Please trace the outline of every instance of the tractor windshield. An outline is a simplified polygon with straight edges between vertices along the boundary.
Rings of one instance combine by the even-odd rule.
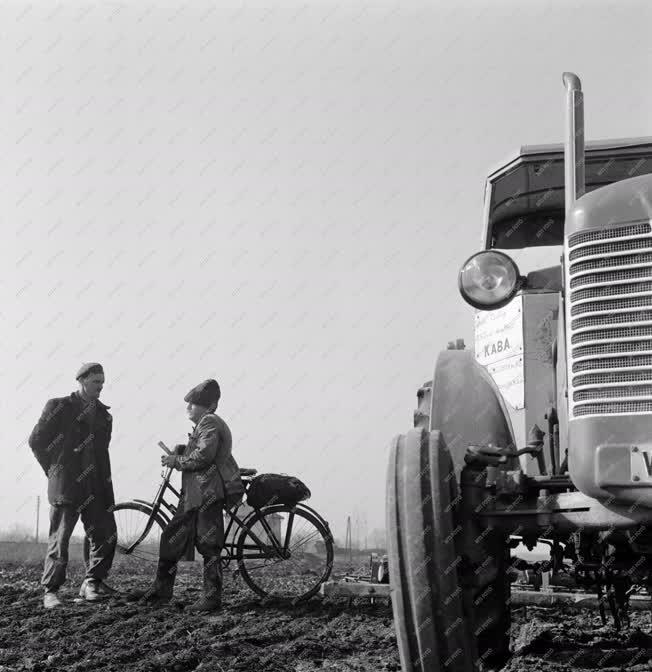
[[[501,220],[495,223],[491,232],[492,236],[491,247],[495,249],[516,249],[563,245],[564,227],[564,208],[542,212],[524,212]],[[563,189],[560,195],[563,199]]]
[[[565,209],[564,196],[564,158],[562,145],[523,146],[516,157],[508,161],[488,176],[486,198],[486,248],[506,250],[515,258],[514,251],[535,248],[555,247],[563,245]],[[639,175],[652,173],[652,137],[624,140],[587,143],[585,165],[585,188],[587,193],[608,184]],[[559,254],[553,250],[552,256],[557,258],[553,265],[559,264]]]

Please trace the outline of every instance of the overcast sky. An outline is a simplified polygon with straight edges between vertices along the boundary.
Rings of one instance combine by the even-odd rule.
[[[36,495],[46,496],[46,480],[25,442],[46,400],[75,390],[74,373],[83,361],[101,361],[107,374],[103,398],[115,418],[111,452],[117,500],[152,497],[160,475],[158,440],[176,444],[190,429],[182,396],[207,376],[219,380],[223,396],[218,412],[233,429],[235,456],[239,465],[300,476],[313,491],[311,503],[329,520],[336,535],[344,538],[347,515],[367,521],[368,529],[384,526],[385,475],[390,438],[411,426],[417,388],[431,377],[437,352],[457,336],[472,344],[472,312],[457,293],[457,270],[480,245],[483,184],[487,172],[521,145],[563,141],[564,69],[579,73],[585,93],[586,134],[589,139],[652,135],[649,28],[652,11],[645,2],[395,2],[118,3],[3,3],[0,13],[0,188],[2,227],[0,308],[5,338],[0,352],[2,468],[0,472],[0,529],[34,522]]]

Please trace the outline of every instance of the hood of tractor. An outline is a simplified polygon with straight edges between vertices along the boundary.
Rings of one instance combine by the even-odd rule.
[[[648,174],[616,182],[585,195],[576,201],[565,224],[564,270],[569,429],[569,471],[576,486],[587,495],[602,499],[612,498],[641,506],[652,507],[652,176]]]

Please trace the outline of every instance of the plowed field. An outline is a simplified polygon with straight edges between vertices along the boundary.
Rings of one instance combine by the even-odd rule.
[[[174,602],[168,606],[144,607],[119,598],[94,605],[73,602],[83,574],[81,563],[71,562],[68,582],[60,593],[66,604],[62,609],[46,612],[41,607],[40,563],[6,562],[0,565],[0,672],[67,670],[75,672],[136,670],[140,672],[196,670],[262,672],[282,671],[311,672],[317,670],[373,672],[400,669],[390,605],[382,601],[372,605],[362,600],[352,604],[346,599],[313,600],[296,608],[261,604],[244,584],[225,573],[225,610],[213,615],[203,616],[184,612],[186,606],[200,595],[200,563],[181,563]],[[504,672],[558,672],[585,669],[640,671],[652,668],[652,622],[649,612],[632,613],[632,627],[617,633],[611,626],[603,627],[597,612],[528,607],[515,609],[512,639],[514,655]],[[140,574],[127,574],[117,558],[110,583],[123,592],[150,584],[154,567],[144,567]]]

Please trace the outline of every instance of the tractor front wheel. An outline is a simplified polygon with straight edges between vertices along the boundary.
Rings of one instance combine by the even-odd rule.
[[[389,540],[389,568],[392,587],[392,605],[403,672],[475,672],[480,669],[499,669],[508,657],[510,616],[508,575],[509,549],[505,539],[490,529],[476,535],[463,506],[453,460],[440,432],[418,428],[398,437],[392,443],[388,473],[387,502],[387,524]]]

